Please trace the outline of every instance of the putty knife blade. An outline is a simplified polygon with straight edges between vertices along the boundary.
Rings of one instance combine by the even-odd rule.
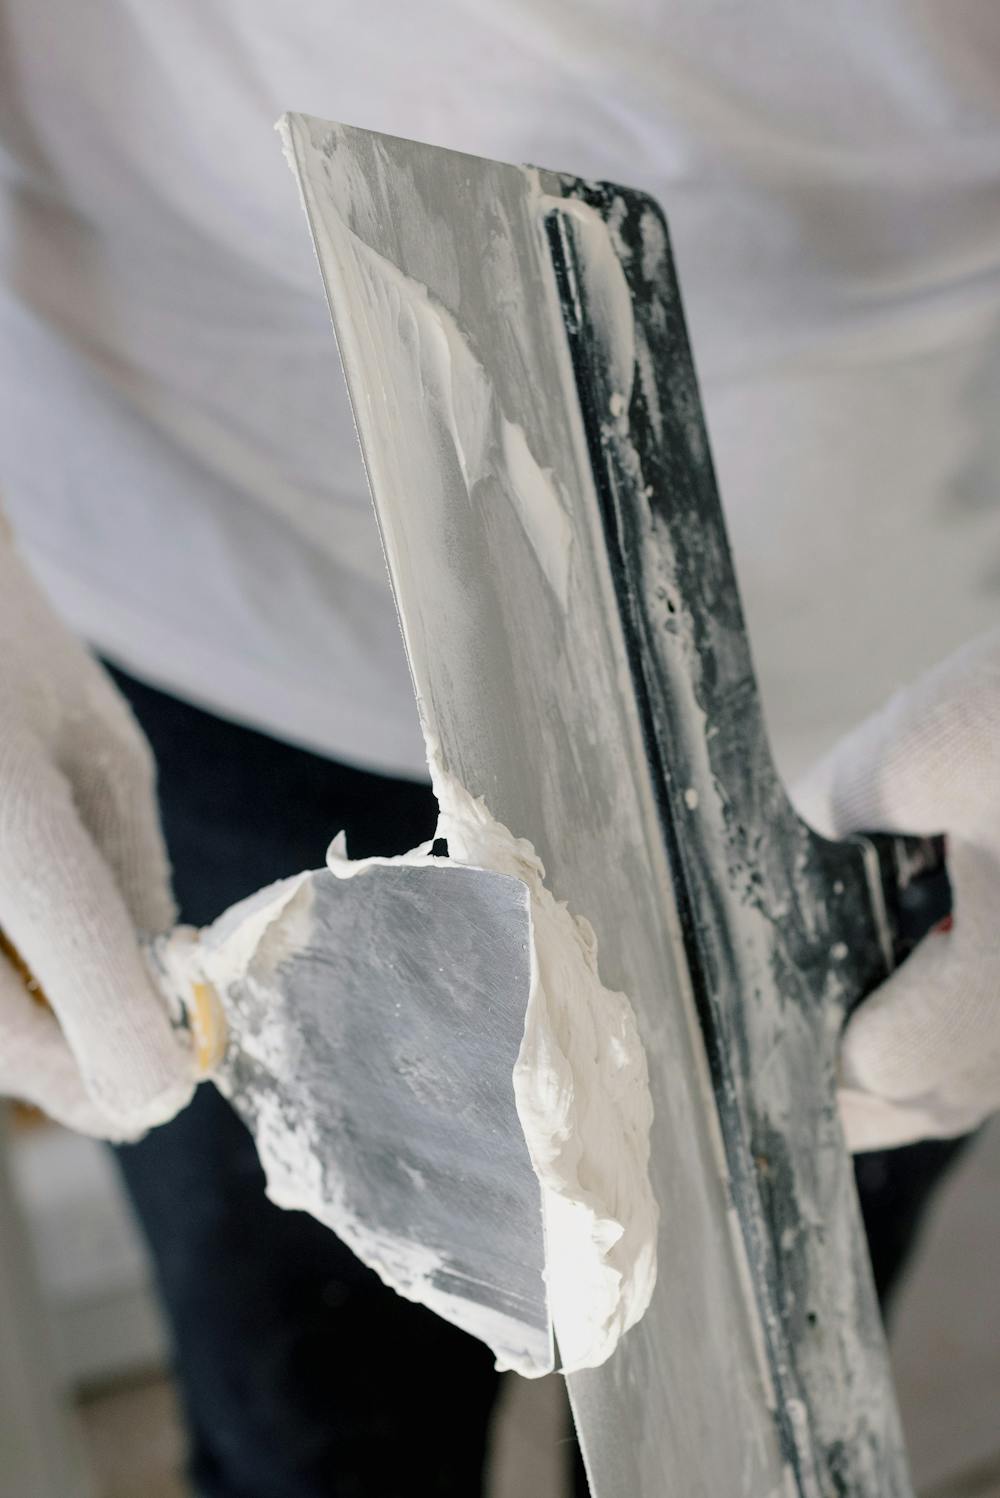
[[[283,881],[229,911],[187,947],[159,959],[174,991],[189,989],[195,972],[208,978],[225,1014],[228,1043],[213,1077],[254,1135],[272,1199],[284,1207],[304,1209],[332,1229],[397,1291],[425,1304],[492,1346],[500,1364],[534,1376],[552,1369],[553,1351],[545,1286],[540,1192],[516,1110],[512,1074],[522,1037],[531,981],[529,892],[518,878],[437,862],[355,864],[349,878],[324,869]]]

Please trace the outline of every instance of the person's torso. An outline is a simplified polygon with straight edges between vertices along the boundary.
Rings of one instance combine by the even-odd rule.
[[[772,721],[784,762],[794,767],[897,682],[995,618],[1000,589],[999,439],[993,397],[1000,380],[1000,25],[983,6],[771,7],[767,17],[724,4],[570,3],[335,4],[217,0],[150,8],[127,0],[4,0],[3,408],[0,424],[0,482],[35,562],[76,626],[136,672],[194,699],[346,759],[416,773],[421,762],[415,715],[336,354],[305,225],[271,125],[291,108],[476,152],[626,181],[659,197],[671,226],[721,483]]]

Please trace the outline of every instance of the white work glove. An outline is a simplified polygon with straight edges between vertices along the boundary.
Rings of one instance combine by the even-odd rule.
[[[838,838],[857,831],[885,831],[923,835],[946,834],[946,860],[953,898],[953,921],[927,936],[908,959],[849,1019],[842,1042],[840,1107],[848,1144],[854,1152],[890,1147],[928,1136],[950,1137],[971,1130],[1000,1105],[1000,629],[970,643],[890,701],[843,740],[792,792],[800,812],[819,831]]]
[[[193,1070],[190,1049],[174,1030],[140,953],[136,932],[162,933],[174,920],[167,859],[158,820],[152,754],[125,701],[95,660],[58,620],[18,558],[0,515],[0,930],[32,973],[51,1008],[33,998],[10,956],[0,956],[0,1095],[29,1101],[71,1127],[108,1138],[131,1138],[174,1114],[192,1094]]]

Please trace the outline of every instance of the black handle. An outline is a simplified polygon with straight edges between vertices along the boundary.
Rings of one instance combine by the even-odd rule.
[[[951,887],[947,872],[945,839],[941,837],[921,838],[869,834],[866,838],[875,848],[879,860],[887,918],[891,932],[894,966],[900,965],[922,938],[950,915],[952,906]]]

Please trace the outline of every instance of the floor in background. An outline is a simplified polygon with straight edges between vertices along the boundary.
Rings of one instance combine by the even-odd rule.
[[[570,1418],[564,1384],[558,1374],[530,1382],[510,1373],[504,1375],[493,1428],[490,1452],[490,1466],[486,1498],[569,1498],[568,1444],[570,1440]]]
[[[932,1221],[899,1302],[893,1341],[897,1378],[919,1498],[1000,1498],[1000,1283],[996,1270],[1000,1240],[1000,1119],[987,1130],[942,1190]],[[182,1478],[183,1438],[169,1381],[159,1379],[95,1394],[81,1404],[86,1436],[98,1479],[97,1498],[190,1498]],[[494,1440],[491,1498],[562,1498],[560,1445],[565,1439],[563,1392],[557,1379],[529,1383],[509,1377],[505,1380],[502,1412]]]
[[[190,1490],[183,1476],[185,1442],[172,1383],[168,1378],[160,1375],[129,1386],[112,1386],[83,1397],[79,1404],[85,1446],[92,1468],[96,1498],[190,1498]]]
[[[94,1392],[79,1402],[85,1449],[93,1474],[96,1498],[192,1498],[184,1477],[184,1436],[172,1384],[165,1375]],[[491,1449],[491,1469],[488,1498],[565,1498],[568,1485],[562,1480],[566,1465],[565,1444],[568,1438],[568,1415],[563,1387],[556,1375],[532,1384],[508,1374],[504,1379]]]
[[[11,1161],[19,1198],[34,1247],[36,1273],[52,1315],[60,1371],[70,1386],[87,1388],[113,1385],[134,1371],[160,1367],[166,1359],[167,1339],[152,1288],[150,1266],[122,1190],[110,1150],[92,1140],[47,1123],[18,1129],[12,1139]]]
[[[915,1480],[922,1498],[1000,1498],[1000,1162],[1000,1118],[989,1125],[941,1190],[925,1237],[899,1300],[892,1339],[896,1378]]]

